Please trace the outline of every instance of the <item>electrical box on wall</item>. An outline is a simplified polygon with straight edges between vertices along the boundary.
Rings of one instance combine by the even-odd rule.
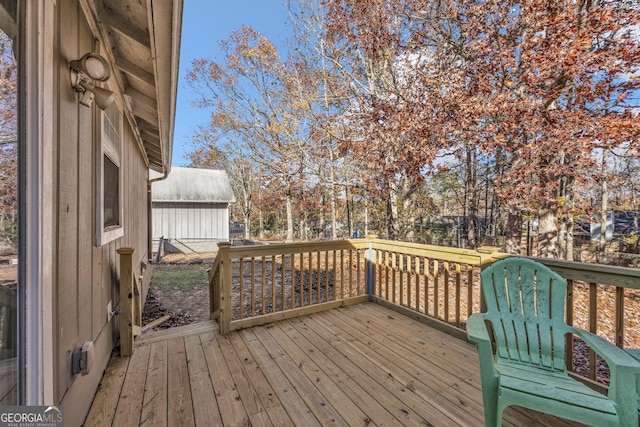
[[[88,374],[91,370],[93,365],[94,353],[94,346],[92,341],[86,341],[82,347],[77,349],[73,351],[72,356],[72,374],[76,374],[80,373],[84,375]]]

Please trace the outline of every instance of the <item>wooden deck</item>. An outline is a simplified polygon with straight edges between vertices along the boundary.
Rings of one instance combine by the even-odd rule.
[[[137,341],[134,356],[112,358],[85,424],[89,426],[314,426],[325,425],[348,426],[484,426],[479,373],[475,347],[376,304],[366,303],[230,333],[227,337],[219,335],[216,323],[208,322],[147,334]],[[510,407],[504,412],[504,426],[574,426],[579,425],[520,408]]]

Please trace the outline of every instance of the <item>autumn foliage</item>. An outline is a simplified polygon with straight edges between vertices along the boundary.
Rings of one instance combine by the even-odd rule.
[[[598,183],[611,177],[600,172],[610,167],[606,152],[631,165],[639,158],[640,148],[640,61],[640,7],[627,0],[525,0],[521,1],[413,0],[305,0],[289,4],[297,45],[281,60],[274,46],[253,30],[244,28],[223,43],[224,61],[199,61],[194,64],[190,82],[207,93],[201,103],[213,109],[210,131],[216,141],[234,141],[245,156],[256,160],[256,173],[269,171],[283,181],[289,196],[295,180],[296,194],[335,194],[344,191],[341,201],[349,209],[349,191],[368,210],[384,204],[385,218],[382,233],[392,238],[415,238],[414,225],[431,216],[439,195],[429,191],[448,171],[458,171],[457,213],[467,218],[468,245],[482,244],[479,219],[482,208],[495,224],[484,229],[485,235],[505,234],[519,241],[524,216],[538,218],[539,255],[563,256],[558,235],[562,226],[571,230],[574,214],[597,211],[599,207],[579,195],[602,191]],[[308,203],[297,203],[300,218],[308,207],[319,217],[319,208]],[[306,185],[315,187],[313,191],[298,190]],[[638,209],[634,195],[630,207]]]

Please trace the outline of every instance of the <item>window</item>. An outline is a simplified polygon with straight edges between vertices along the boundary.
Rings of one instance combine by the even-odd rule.
[[[112,103],[107,109],[98,113],[100,117],[100,123],[98,135],[99,141],[97,172],[96,238],[96,245],[100,246],[120,237],[124,234],[122,219],[123,218],[121,156],[121,114],[116,103]]]
[[[2,390],[0,394],[0,406],[18,405],[18,387],[23,390],[24,382],[19,380],[24,353],[20,350],[24,348],[18,340],[18,311],[23,312],[23,305],[19,305],[18,296],[23,293],[24,282],[18,270],[23,265],[17,266],[18,259],[22,259],[23,233],[18,232],[19,225],[24,219],[22,207],[17,203],[24,203],[19,195],[18,187],[23,188],[22,167],[18,160],[18,156],[24,156],[23,148],[19,146],[18,135],[18,122],[16,114],[18,110],[18,64],[15,59],[13,42],[4,31],[8,24],[0,18],[0,75],[2,79],[0,94],[0,169],[2,176],[0,183],[0,245],[3,261],[0,265],[0,273],[4,279],[0,287],[0,364],[2,372],[0,379]],[[0,6],[0,14],[4,13],[8,16],[15,17],[16,3],[6,2]]]

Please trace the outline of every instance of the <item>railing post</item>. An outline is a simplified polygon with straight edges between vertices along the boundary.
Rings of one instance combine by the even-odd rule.
[[[219,263],[214,262],[214,266],[208,272],[209,294],[209,301],[210,310],[209,320],[218,320],[219,316],[220,304],[220,268]]]
[[[134,248],[121,248],[116,250],[120,257],[120,284],[119,289],[121,314],[119,316],[120,342],[120,352],[121,356],[128,356],[133,354],[134,334],[133,304],[134,296],[133,256]]]
[[[375,252],[373,248],[373,243],[371,239],[369,239],[369,246],[367,252],[367,266],[366,273],[367,271],[366,277],[367,293],[370,299],[373,296],[374,292],[375,275],[374,270]]]
[[[225,334],[229,332],[231,319],[231,299],[232,277],[232,270],[230,252],[231,242],[220,242],[218,245],[220,257],[220,262],[219,266],[220,270],[219,276],[220,286],[220,318],[219,325],[221,334]]]

